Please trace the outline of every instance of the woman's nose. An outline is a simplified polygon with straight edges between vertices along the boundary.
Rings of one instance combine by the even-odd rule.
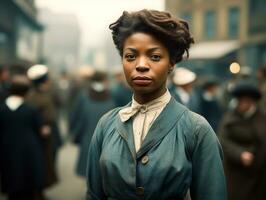
[[[147,61],[146,58],[142,57],[138,60],[136,67],[136,70],[139,71],[143,72],[144,71],[148,71],[149,70],[149,66]]]

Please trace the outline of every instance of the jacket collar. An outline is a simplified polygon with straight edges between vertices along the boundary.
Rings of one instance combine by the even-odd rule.
[[[166,136],[187,109],[183,106],[175,101],[172,97],[169,103],[168,103],[161,113],[154,122],[150,129],[149,130],[147,135],[143,142],[142,146],[141,147],[137,153],[136,154],[134,143],[132,121],[133,123],[132,118],[125,122],[122,122],[118,114],[117,117],[117,127],[118,132],[126,141],[128,145],[132,155],[135,159],[139,159],[140,158],[155,145],[165,136]]]

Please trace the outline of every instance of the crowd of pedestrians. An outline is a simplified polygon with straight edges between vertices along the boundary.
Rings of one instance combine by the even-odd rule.
[[[97,70],[91,67],[82,70],[74,76],[65,72],[57,78],[52,78],[51,73],[45,65],[34,65],[23,73],[15,74],[7,66],[1,66],[0,71],[0,179],[1,191],[7,195],[9,200],[45,200],[43,190],[56,184],[59,180],[57,176],[56,167],[58,149],[66,142],[72,142],[80,148],[77,160],[75,173],[85,179],[86,175],[89,145],[99,119],[106,113],[114,108],[127,105],[132,99],[133,94],[125,80],[122,70],[116,70],[112,73]],[[170,75],[167,83],[168,90],[174,99],[191,110],[205,117],[218,137],[222,147],[224,158],[223,160],[227,184],[227,189],[229,200],[241,200],[252,199],[261,200],[266,199],[265,187],[266,183],[266,113],[266,68],[258,68],[255,73],[250,72],[244,76],[240,74],[230,80],[222,80],[216,77],[204,77],[185,67],[177,67]],[[59,119],[66,121],[68,134],[64,138],[59,129]]]

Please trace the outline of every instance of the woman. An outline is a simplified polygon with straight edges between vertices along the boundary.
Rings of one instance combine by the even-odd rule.
[[[0,162],[1,184],[2,192],[7,193],[9,200],[42,200],[42,191],[45,185],[44,162],[41,146],[41,133],[42,125],[40,116],[36,110],[24,100],[30,85],[26,77],[21,75],[15,75],[11,83],[10,94],[4,102],[0,104]]]
[[[260,109],[258,105],[258,101],[261,97],[261,94],[257,88],[248,82],[243,83],[239,83],[232,92],[233,97],[236,98],[237,103],[235,109],[227,113],[223,118],[219,132],[219,134],[225,155],[225,173],[227,178],[228,194],[229,200],[250,200],[248,199],[264,200],[266,197],[265,186],[266,188],[266,174],[265,170],[266,164],[266,116]]]
[[[192,112],[174,100],[166,88],[167,75],[173,70],[174,64],[181,61],[184,53],[193,41],[186,22],[171,17],[169,13],[150,10],[143,10],[130,13],[126,12],[114,23],[110,25],[114,42],[121,56],[126,79],[134,94],[131,103],[124,107],[114,109],[102,117],[97,126],[90,145],[87,170],[88,182],[87,199],[131,200],[136,199],[183,199],[189,189],[192,199],[211,200],[222,200],[226,199],[225,185],[220,146],[215,134],[206,121],[200,116]]]

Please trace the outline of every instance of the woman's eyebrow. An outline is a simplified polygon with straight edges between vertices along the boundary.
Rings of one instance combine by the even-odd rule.
[[[130,47],[127,48],[123,51],[129,50],[133,52],[137,52],[138,51],[134,48]]]
[[[159,47],[152,47],[154,48],[149,48],[147,52],[150,53],[151,53],[157,50],[161,50],[161,48]]]
[[[149,53],[153,52],[154,51],[162,49],[159,47],[153,47],[151,48],[150,48],[146,51]],[[137,52],[137,49],[136,49],[132,47],[129,47],[127,48],[123,51],[129,50],[133,52]]]

